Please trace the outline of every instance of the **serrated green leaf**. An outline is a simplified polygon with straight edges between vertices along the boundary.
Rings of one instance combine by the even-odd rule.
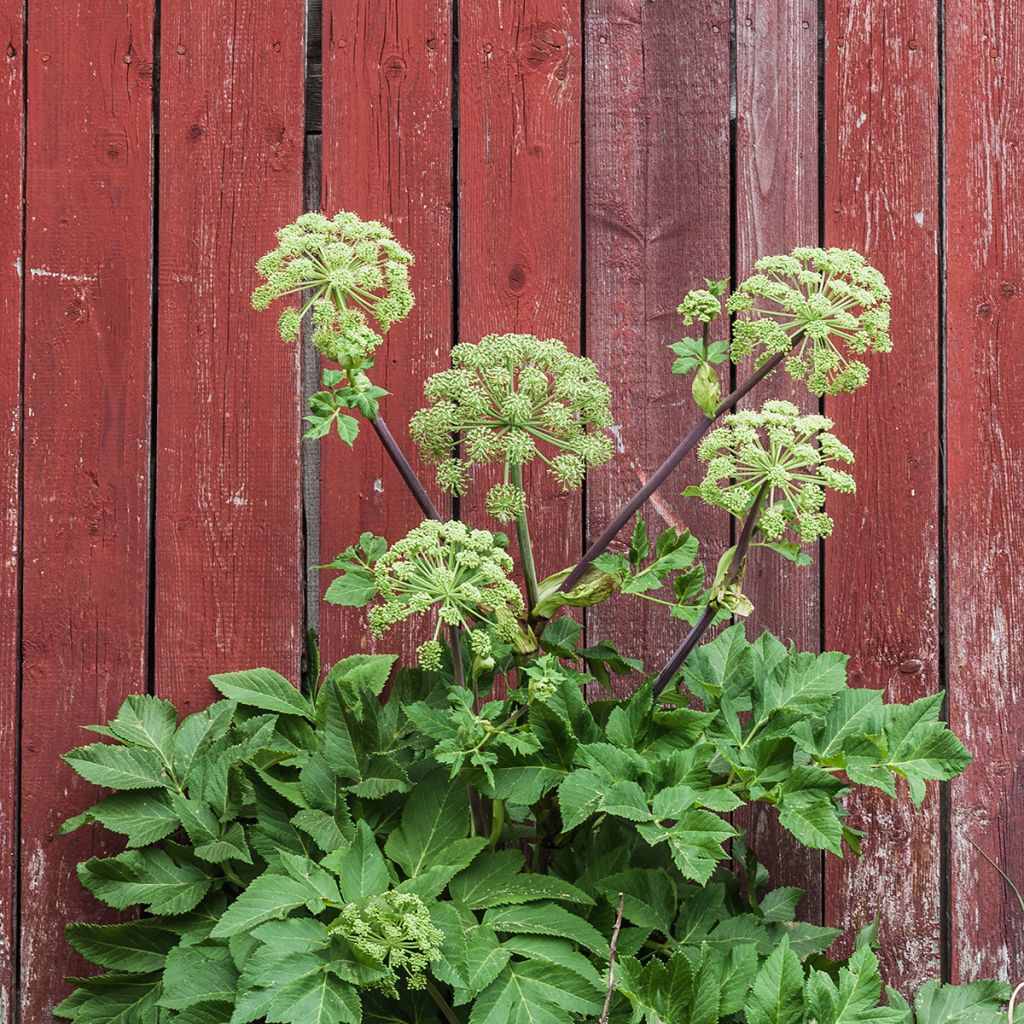
[[[550,903],[531,903],[527,905],[512,905],[486,911],[482,922],[499,933],[545,935],[567,938],[579,943],[597,956],[606,956],[608,951],[608,940],[588,922],[560,906]]]
[[[287,715],[298,715],[313,721],[314,715],[308,700],[280,674],[268,668],[258,668],[249,670],[212,676],[209,681],[225,696],[241,705]]]
[[[813,789],[784,795],[779,805],[779,822],[804,845],[816,849],[826,850],[842,857],[842,826],[833,800],[825,793]]]
[[[147,694],[131,694],[126,697],[115,719],[108,724],[111,732],[124,743],[150,749],[160,754],[162,760],[169,759],[172,740],[177,726],[177,711],[172,703]]]
[[[70,751],[62,757],[78,774],[93,784],[119,790],[135,790],[168,787],[170,779],[158,755],[149,749],[101,743],[94,743]]]
[[[168,954],[163,977],[163,990],[160,1001],[161,1006],[181,1010],[204,1001],[234,1001],[238,977],[238,972],[225,945],[179,945]]]
[[[78,865],[78,877],[86,889],[115,909],[125,909],[135,904],[142,904],[153,914],[184,914],[197,906],[212,884],[212,877],[193,863],[175,861],[164,849],[151,847],[139,850],[128,850],[118,856],[104,859],[94,857]]]
[[[76,986],[76,991],[53,1010],[55,1016],[71,1018],[78,1024],[150,1024],[159,1019],[158,1001],[161,993],[161,974],[133,975],[111,973],[88,978],[71,978],[67,980]]]
[[[126,836],[129,848],[144,846],[157,842],[174,832],[179,826],[178,818],[170,804],[170,794],[161,790],[146,790],[111,794],[85,812],[65,822],[61,827],[61,834],[68,834],[83,825],[94,821],[98,822],[108,829]]]
[[[95,924],[79,923],[67,925],[65,932],[69,944],[80,954],[93,963],[111,970],[126,973],[145,973],[162,970],[166,955],[178,942],[178,936],[154,923],[145,921],[136,921],[120,924]]]
[[[469,1024],[571,1024],[573,1014],[597,1015],[601,1009],[599,994],[574,972],[549,961],[539,960],[509,962],[499,975],[477,998],[469,1018]]]
[[[1004,1007],[1010,997],[1011,987],[1003,982],[991,980],[982,980],[960,985],[944,985],[933,979],[924,983],[918,991],[914,1001],[914,1017],[916,1024],[1002,1024],[1006,1019]],[[890,989],[889,1004],[894,1002]]]
[[[307,903],[313,894],[308,884],[284,875],[268,873],[256,878],[228,908],[211,932],[212,937],[227,937],[245,932],[270,919],[283,917],[292,910]]]
[[[799,960],[790,948],[788,940],[785,936],[758,971],[744,1006],[747,1024],[802,1024],[804,1019],[803,1008],[804,975]]]
[[[346,903],[363,897],[377,895],[387,890],[390,879],[385,860],[367,823],[361,820],[357,822],[354,837],[351,846],[323,863],[335,869],[340,879],[341,891]]]
[[[365,607],[376,595],[378,590],[373,573],[368,569],[357,565],[346,569],[343,573],[332,580],[324,593],[324,601],[335,606],[352,607]]]
[[[415,787],[405,805],[399,826],[388,838],[385,849],[389,857],[401,866],[408,877],[416,877],[433,864],[444,863],[445,850],[455,841],[467,838],[471,831],[471,817],[465,784],[451,782],[444,771],[434,771]]]

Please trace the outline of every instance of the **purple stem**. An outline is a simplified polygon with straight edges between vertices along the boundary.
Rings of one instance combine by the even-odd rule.
[[[681,668],[685,661],[712,623],[719,609],[709,605],[659,674],[653,686],[652,696],[656,699]],[[767,492],[768,483],[763,483],[759,489],[747,517],[733,556],[732,562],[723,582],[723,589],[728,588],[742,575],[744,563],[753,535],[755,525],[760,516],[761,505]]]
[[[425,515],[439,522],[443,520],[419,478],[397,443],[382,417],[378,414],[371,422],[386,451]]]
[[[718,405],[711,417],[703,416],[693,426],[686,436],[648,480],[645,485],[638,490],[604,531],[591,545],[560,587],[561,592],[567,592],[575,586],[595,559],[602,554],[635,513],[658,488],[685,457],[700,441],[717,419],[725,412],[732,408],[751,390],[774,370],[786,356],[786,351],[774,355],[758,370]]]

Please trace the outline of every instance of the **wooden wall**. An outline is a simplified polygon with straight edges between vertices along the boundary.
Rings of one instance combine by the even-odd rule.
[[[1024,978],[1024,916],[973,842],[1024,884],[1024,595],[1018,563],[1024,552],[1024,400],[1022,160],[1024,12],[1013,0],[705,0],[326,0],[305,10],[301,0],[0,1],[0,502],[0,1024],[42,1024],[77,964],[60,940],[64,922],[99,912],[74,879],[74,865],[109,841],[87,830],[60,839],[58,824],[92,797],[58,758],[132,691],[155,692],[193,710],[209,697],[208,674],[263,663],[297,677],[304,629],[319,625],[328,658],[366,646],[359,617],[317,607],[318,578],[304,567],[341,550],[364,528],[397,536],[420,518],[369,434],[355,450],[298,444],[301,397],[317,371],[313,358],[278,342],[272,317],[251,312],[252,262],[272,245],[272,230],[306,208],[349,209],[386,221],[416,254],[414,315],[391,333],[381,364],[389,420],[402,441],[422,376],[444,365],[450,343],[510,329],[557,336],[597,361],[617,390],[619,458],[591,476],[583,497],[546,493],[540,553],[542,575],[568,564],[670,447],[689,414],[663,345],[681,334],[674,306],[701,278],[744,274],[758,255],[818,242],[859,248],[888,274],[894,293],[894,353],[875,362],[870,388],[826,404],[858,455],[858,498],[836,503],[837,533],[811,568],[779,577],[755,569],[756,621],[807,647],[847,650],[855,680],[905,700],[946,688],[950,722],[976,755],[975,765],[921,811],[876,797],[852,801],[853,824],[871,832],[860,861],[795,854],[763,815],[746,822],[781,880],[806,888],[805,916],[848,928],[881,913],[889,980],[910,986],[929,976]],[[653,663],[677,642],[672,625],[622,601],[596,611],[587,623]],[[711,555],[729,542],[728,523],[678,495],[690,478],[683,468],[648,510],[654,525],[689,524]]]

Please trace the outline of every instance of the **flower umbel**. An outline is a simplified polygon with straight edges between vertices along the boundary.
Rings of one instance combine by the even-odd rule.
[[[755,263],[755,274],[740,284],[727,302],[728,311],[748,315],[735,321],[731,354],[734,361],[755,354],[758,366],[776,353],[793,350],[783,365],[795,380],[804,380],[809,391],[817,396],[854,391],[868,381],[868,367],[856,357],[867,352],[890,352],[888,289],[881,273],[867,263],[863,256],[851,250],[800,247],[785,255],[765,257]]]
[[[428,909],[420,898],[413,893],[388,892],[345,905],[332,929],[341,932],[360,952],[383,965],[391,974],[378,983],[393,998],[398,998],[397,985],[400,974],[404,974],[409,989],[423,989],[426,984],[425,972],[431,962],[440,959],[444,934],[432,924]]]
[[[373,318],[383,333],[408,314],[414,303],[408,282],[408,267],[414,259],[393,237],[391,231],[377,221],[364,221],[353,213],[342,211],[330,218],[318,213],[307,213],[277,232],[278,247],[257,261],[257,271],[266,281],[252,292],[252,305],[259,310],[266,309],[274,299],[310,293],[305,305],[286,308],[277,321],[283,339],[294,340],[299,336],[303,315],[311,311],[314,346],[327,358],[351,372],[368,367],[373,351],[382,342],[381,334],[369,326],[368,318]]]
[[[762,484],[768,487],[758,526],[766,541],[778,541],[789,527],[803,543],[831,535],[833,521],[823,510],[826,488],[845,494],[855,491],[855,481],[849,473],[835,468],[829,462],[853,463],[853,452],[829,432],[834,423],[821,415],[800,415],[797,406],[785,401],[767,401],[759,412],[744,411],[728,416],[722,426],[709,433],[698,449],[699,458],[708,464],[706,474],[697,491],[702,499],[739,517],[749,511]]]
[[[472,529],[457,520],[443,523],[429,520],[416,527],[376,561],[373,570],[378,602],[369,612],[370,627],[378,638],[392,626],[412,615],[426,613],[437,607],[437,619],[433,638],[421,646],[419,656],[424,669],[440,668],[441,646],[437,639],[443,625],[469,628],[472,623],[482,626],[485,632],[499,641],[510,642],[518,632],[517,617],[524,611],[524,601],[517,585],[509,578],[514,563],[492,532]],[[474,652],[487,646],[482,638],[475,640]]]
[[[588,468],[607,462],[613,453],[610,436],[588,430],[611,426],[610,389],[599,377],[593,361],[570,353],[560,340],[541,340],[530,335],[488,335],[477,344],[458,344],[452,351],[453,369],[432,375],[424,385],[428,406],[413,414],[411,432],[425,459],[436,466],[439,484],[451,493],[462,494],[467,486],[466,467],[476,463],[504,464],[504,479],[489,492],[486,503],[488,512],[504,522],[518,517],[524,505],[523,493],[510,482],[510,468],[539,459],[566,490],[580,486]],[[461,456],[453,458],[452,451],[461,442]]]

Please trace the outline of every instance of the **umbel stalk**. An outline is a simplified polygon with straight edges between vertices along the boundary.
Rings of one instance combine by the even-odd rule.
[[[427,517],[439,521],[444,521],[419,478],[380,414],[370,420],[372,425],[388,455],[423,512]]]
[[[724,399],[715,409],[712,416],[702,416],[693,426],[690,431],[641,488],[637,491],[603,532],[592,544],[559,588],[563,592],[568,592],[576,585],[596,558],[604,552],[637,511],[660,486],[693,448],[698,444],[714,423],[722,414],[731,409],[752,389],[778,367],[788,353],[781,352],[774,355],[758,370]],[[798,334],[793,339],[794,344],[800,339]]]

